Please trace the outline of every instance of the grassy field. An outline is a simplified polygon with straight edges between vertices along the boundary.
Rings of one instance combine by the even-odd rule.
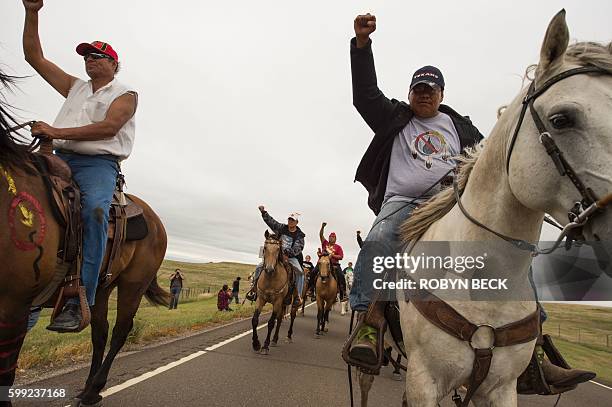
[[[161,286],[168,289],[169,283],[168,277],[175,268],[180,268],[185,276],[184,286],[206,290],[209,286],[211,294],[202,294],[181,301],[177,310],[151,306],[144,297],[134,320],[134,326],[123,349],[132,350],[165,337],[174,336],[228,322],[233,319],[251,317],[255,308],[248,303],[231,306],[234,312],[219,312],[216,306],[216,295],[223,284],[231,285],[236,276],[241,276],[241,301],[249,287],[247,276],[254,269],[253,265],[234,263],[217,263],[195,264],[165,260],[158,274],[158,280]],[[26,337],[20,356],[18,376],[26,377],[34,375],[38,372],[89,360],[91,352],[90,335],[91,331],[89,327],[77,334],[59,334],[45,330],[51,311],[47,309],[42,312],[39,322]],[[112,330],[116,314],[116,304],[112,299],[109,305],[109,315],[110,333]]]
[[[595,380],[612,386],[612,308],[597,307],[584,305],[546,303],[544,306],[548,315],[548,319],[544,325],[544,332],[550,334],[553,338],[555,343],[571,366],[594,371],[598,376]]]

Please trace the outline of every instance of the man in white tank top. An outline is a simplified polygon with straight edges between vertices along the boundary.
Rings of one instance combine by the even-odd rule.
[[[26,11],[23,36],[23,44],[25,59],[48,83],[66,99],[53,125],[42,122],[38,122],[32,126],[32,135],[43,135],[54,140],[55,153],[66,161],[72,170],[74,178],[83,193],[81,198],[83,229],[83,261],[81,274],[89,305],[94,304],[99,272],[106,248],[109,211],[119,169],[119,162],[127,158],[132,150],[135,132],[135,113],[137,105],[137,93],[116,80],[115,76],[119,69],[119,56],[108,43],[97,41],[77,45],[76,52],[84,57],[85,69],[90,80],[86,81],[70,75],[44,57],[38,33],[38,12],[43,6],[43,0],[22,0]],[[81,316],[78,303],[70,301],[48,329],[60,332],[69,332],[77,330]]]

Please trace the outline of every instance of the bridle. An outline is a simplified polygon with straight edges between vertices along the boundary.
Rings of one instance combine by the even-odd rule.
[[[569,223],[563,228],[554,245],[546,249],[541,249],[536,245],[523,240],[508,237],[489,228],[476,220],[466,211],[461,202],[459,189],[456,176],[454,177],[453,186],[458,205],[462,212],[471,222],[492,233],[522,250],[530,251],[533,256],[551,253],[559,247],[562,241],[566,238],[565,248],[569,249],[573,241],[585,240],[582,234],[582,228],[595,215],[603,211],[612,201],[612,193],[599,200],[591,188],[587,187],[578,176],[572,167],[567,161],[548,131],[544,123],[534,107],[534,101],[553,85],[564,79],[578,74],[595,73],[610,75],[609,71],[593,66],[570,69],[556,75],[549,79],[540,87],[536,90],[535,81],[532,82],[525,97],[522,102],[522,107],[518,121],[512,137],[507,155],[506,168],[506,173],[509,174],[510,158],[523,121],[528,108],[539,133],[539,140],[552,160],[561,176],[567,176],[581,194],[582,200],[576,203],[568,212]]]
[[[269,244],[279,246],[279,254],[276,258],[276,261],[273,266],[273,269],[276,269],[279,259],[281,259],[282,254],[282,250],[280,250],[281,245],[281,241],[276,239],[268,238],[267,238],[264,243],[264,255],[265,253],[265,245]],[[264,257],[264,264],[265,262],[265,255]]]

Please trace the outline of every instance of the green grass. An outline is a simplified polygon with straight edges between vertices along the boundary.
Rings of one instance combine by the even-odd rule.
[[[571,366],[596,372],[597,376],[596,381],[612,385],[612,308],[598,307],[583,305],[547,303],[544,306],[548,315],[548,319],[544,325],[544,332],[549,333],[565,358]]]
[[[134,349],[163,338],[170,337],[228,322],[233,319],[251,317],[255,308],[248,303],[230,306],[234,312],[218,312],[216,305],[216,294],[224,283],[230,286],[236,276],[241,276],[241,301],[249,287],[247,276],[254,269],[253,265],[234,263],[215,263],[197,264],[172,261],[164,261],[158,273],[158,280],[161,286],[168,290],[169,281],[168,277],[175,268],[180,268],[185,276],[184,287],[197,288],[205,291],[209,286],[211,294],[202,294],[181,300],[177,310],[171,311],[164,307],[152,307],[144,297],[134,320],[134,326],[122,351]],[[27,335],[20,355],[18,375],[27,377],[41,371],[61,367],[80,362],[89,361],[91,353],[90,326],[78,334],[59,334],[45,330],[49,322],[50,309],[45,309],[41,314],[39,322]],[[116,314],[115,292],[109,303],[109,342]]]
[[[162,265],[158,273],[158,281],[162,287],[169,287],[169,276],[173,273],[176,268],[180,268],[185,278],[184,287],[203,289],[210,287],[210,291],[216,293],[225,283],[231,288],[233,282],[237,276],[241,276],[241,290],[248,285],[247,276],[254,271],[255,266],[248,264],[224,262],[218,263],[187,263],[169,260],[165,260]]]

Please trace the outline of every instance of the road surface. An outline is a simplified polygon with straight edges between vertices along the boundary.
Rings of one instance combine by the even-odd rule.
[[[320,339],[314,339],[316,305],[306,307],[306,316],[297,316],[293,343],[289,344],[280,339],[278,347],[271,347],[269,356],[255,354],[251,348],[250,320],[244,320],[161,345],[155,346],[120,357],[115,361],[102,401],[103,406],[270,406],[350,406],[346,367],[340,356],[340,350],[348,330],[349,316],[340,316],[338,312],[331,312],[329,332]],[[574,391],[562,396],[559,407],[603,407],[612,405],[612,388],[587,382]],[[70,405],[86,379],[88,368],[82,368],[66,374],[29,384],[28,388],[66,388],[68,398],[44,401],[44,405],[64,407]],[[400,406],[404,383],[391,380],[392,368],[384,368],[380,376],[376,378],[370,394],[370,406]],[[519,400],[520,407],[553,406],[556,400],[553,396],[522,396]],[[43,405],[43,401],[16,401],[15,407]],[[267,321],[267,315],[260,319],[263,328],[258,331],[262,344],[266,330],[263,326]],[[455,407],[450,398],[440,404],[444,407]],[[288,325],[286,320],[281,329],[281,338],[286,335]],[[359,405],[358,386],[355,382],[355,405]]]

